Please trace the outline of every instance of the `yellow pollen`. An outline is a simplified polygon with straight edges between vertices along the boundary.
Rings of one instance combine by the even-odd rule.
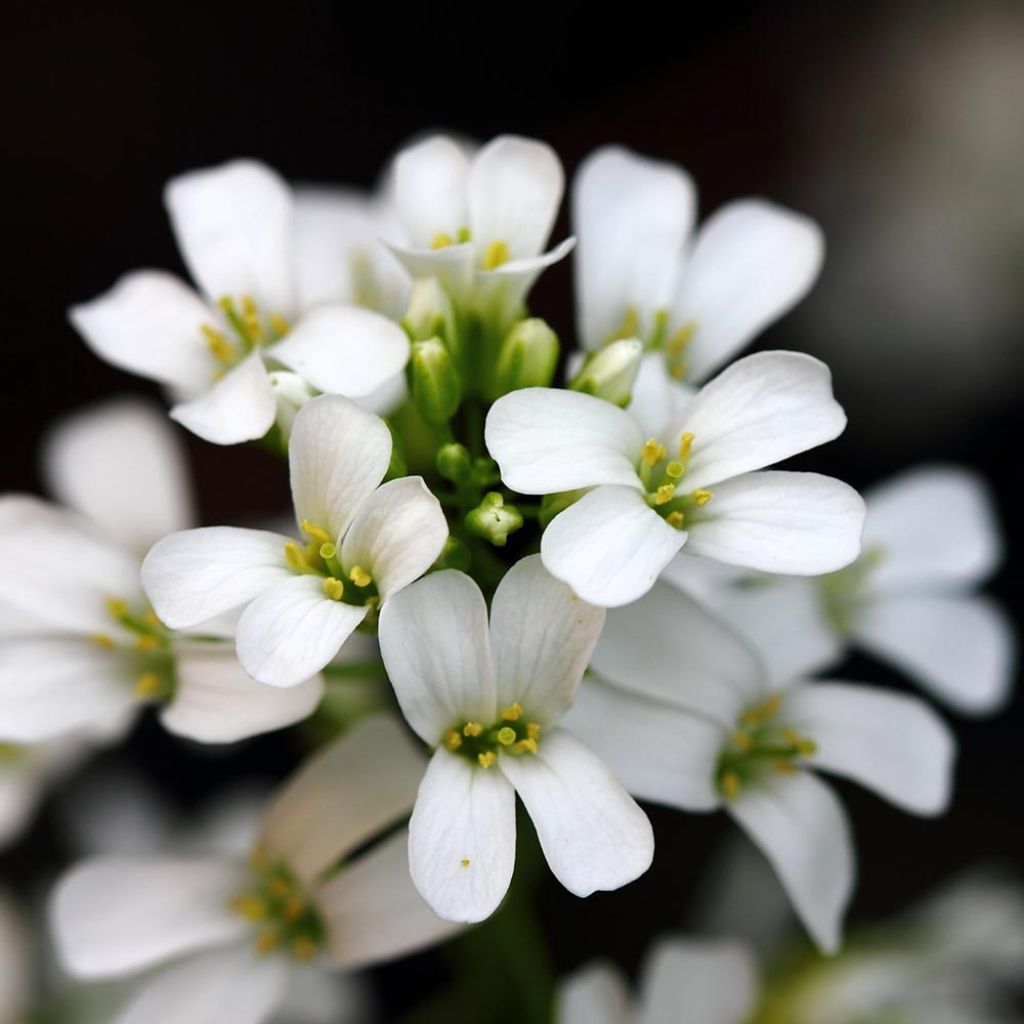
[[[313,541],[319,544],[328,543],[332,542],[332,538],[323,528],[316,524],[304,519],[300,524],[300,530]]]
[[[269,878],[267,882],[267,887],[270,893],[279,898],[290,898],[293,894],[293,889],[290,883],[285,879],[276,875]]]
[[[760,725],[774,718],[781,706],[782,698],[780,694],[775,694],[760,704],[747,710],[741,717],[741,722],[746,725]]]
[[[509,726],[505,726],[498,730],[497,735],[497,739],[500,744],[504,746],[510,746],[516,742],[516,733],[514,729]]]
[[[541,725],[536,722],[530,722],[527,726],[527,735],[529,739],[535,740],[539,739],[541,731]]]
[[[297,958],[304,961],[310,961],[316,956],[318,949],[317,944],[307,936],[300,935],[295,938],[292,943],[292,951]]]
[[[105,633],[97,633],[90,636],[93,643],[107,650],[112,650],[116,647],[116,643],[113,637]]]
[[[664,458],[666,454],[666,450],[664,446],[655,439],[651,438],[646,441],[641,450],[641,459],[644,464],[650,467],[654,466]]]
[[[263,920],[267,917],[268,909],[264,901],[250,894],[242,894],[230,902],[230,909],[234,912],[253,922]]]
[[[679,458],[685,463],[690,457],[695,436],[692,432],[686,432],[680,436],[679,451]]]
[[[484,270],[493,270],[510,260],[510,253],[505,242],[497,240],[489,243],[485,251],[482,265]]]
[[[684,512],[677,510],[675,510],[665,517],[667,523],[677,529],[682,529],[685,521]]]
[[[260,933],[255,942],[255,948],[257,952],[262,955],[266,955],[272,952],[277,945],[277,937],[274,931],[267,929]]]
[[[288,333],[290,329],[290,324],[284,317],[277,313],[272,313],[269,317],[270,326],[274,332],[278,337],[282,337]]]
[[[242,295],[242,315],[245,328],[250,340],[256,342],[261,341],[263,332],[256,303],[251,295]]]
[[[370,573],[366,571],[363,567],[356,565],[349,572],[349,578],[356,586],[362,588],[368,586],[372,581],[372,577]]]
[[[522,713],[522,707],[516,702],[504,709],[501,713],[501,719],[505,721],[517,721],[520,717]]]
[[[336,545],[330,542],[325,542],[320,545],[318,552],[319,556],[323,559],[329,559],[334,558],[337,552]]]
[[[163,625],[153,610],[148,610],[142,617],[144,622],[148,625],[159,628]]]
[[[469,737],[478,737],[483,731],[483,726],[479,723],[470,721],[465,724],[462,731],[464,736]]]
[[[538,748],[538,744],[536,738],[526,738],[517,742],[513,749],[519,753],[535,753]]]
[[[454,242],[452,236],[444,232],[438,232],[431,241],[431,249],[436,250],[451,246]]]
[[[805,738],[801,738],[796,745],[798,754],[805,757],[814,755],[817,751],[817,745],[813,740]]]
[[[154,697],[158,695],[162,688],[160,676],[154,672],[144,672],[136,680],[133,691],[136,697],[143,699]]]
[[[109,614],[116,619],[124,617],[128,612],[128,607],[126,602],[119,598],[111,597],[106,599],[106,607]]]
[[[734,800],[739,796],[741,789],[741,784],[740,779],[736,772],[732,771],[728,771],[723,774],[720,784],[723,794],[727,800]]]
[[[658,487],[655,493],[655,504],[660,506],[668,503],[673,499],[675,492],[675,484],[669,483]]]
[[[305,902],[300,896],[292,896],[286,903],[283,908],[283,915],[287,921],[295,921],[301,916],[305,909]]]
[[[668,463],[665,470],[666,475],[673,480],[678,480],[684,475],[684,466],[680,462],[673,460]]]
[[[497,755],[492,751],[488,751],[478,754],[478,763],[485,769],[490,767],[497,761]]]
[[[207,324],[202,324],[200,328],[208,348],[212,355],[220,362],[230,362],[238,353],[224,334]]]
[[[736,730],[731,735],[731,739],[734,745],[741,751],[746,752],[752,749],[753,745],[753,741],[748,733],[742,730]]]
[[[142,635],[137,638],[135,646],[138,650],[145,652],[151,651],[159,646],[159,641],[156,637],[149,635]]]
[[[450,751],[455,752],[462,746],[463,742],[462,736],[455,730],[450,730],[446,735],[443,742],[444,746]]]
[[[344,593],[344,585],[342,581],[334,577],[327,577],[323,583],[323,589],[326,595],[332,600],[337,601],[341,600]]]
[[[284,551],[286,560],[291,567],[298,570],[302,570],[309,567],[302,549],[296,543],[292,542],[287,542],[284,546]]]
[[[714,496],[713,492],[709,490],[697,489],[692,494],[692,498],[695,504],[702,506],[708,503]]]
[[[469,858],[462,858],[459,865],[463,868],[467,868],[470,866],[471,862]]]
[[[780,774],[789,775],[795,774],[797,767],[791,761],[785,760],[779,760],[773,763],[774,770]]]

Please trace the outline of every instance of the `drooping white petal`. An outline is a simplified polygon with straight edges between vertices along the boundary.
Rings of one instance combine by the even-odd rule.
[[[43,453],[43,467],[49,489],[60,502],[78,511],[123,545],[142,552],[164,535],[190,527],[194,519],[183,449],[162,411],[146,402],[130,399],[105,403],[62,420],[47,438]]]
[[[980,582],[993,572],[1003,552],[991,496],[981,478],[968,470],[950,466],[927,466],[904,472],[865,493],[868,511],[864,534],[865,550],[878,548],[881,557],[872,572],[871,583],[876,590],[897,591],[964,586]]]
[[[291,966],[284,957],[258,956],[249,945],[236,945],[228,948],[207,951],[170,966],[148,978],[113,1019],[113,1024],[220,1024],[230,1020],[232,1024],[264,1024],[283,999]]]
[[[203,743],[229,743],[285,727],[303,720],[313,713],[323,696],[324,686],[322,677],[314,676],[294,687],[282,688],[266,686],[254,680],[243,670],[231,646],[208,644],[176,645],[176,684],[173,697],[160,713],[161,722],[171,732]]]
[[[265,164],[250,160],[236,160],[211,168],[193,171],[173,179],[167,185],[164,198],[181,254],[193,279],[212,301],[227,296],[238,302],[245,295],[252,296],[265,312],[289,316],[293,309],[293,284],[291,274],[292,197],[290,188],[278,174]]]
[[[476,295],[478,307],[506,322],[523,316],[522,304],[542,271],[564,259],[575,248],[575,238],[567,238],[550,250],[537,256],[526,256],[513,259],[491,270],[476,270]]]
[[[564,727],[585,742],[608,766],[629,792],[637,798],[694,812],[714,810],[721,802],[715,787],[715,770],[719,754],[725,740],[724,729],[701,716],[596,679],[587,678],[583,683],[576,700],[563,721]]]
[[[87,860],[67,873],[57,885],[49,912],[61,962],[74,975],[83,979],[122,976],[181,954],[240,938],[250,926],[241,916],[230,911],[228,903],[245,885],[247,874],[244,864],[228,860],[172,859],[135,859],[104,857]]]
[[[818,575],[841,569],[855,560],[860,553],[865,504],[855,490],[841,481],[820,474],[779,471],[765,471],[746,474],[717,484],[711,501],[687,524],[689,534],[688,549],[690,553],[767,572],[800,575]]]
[[[173,630],[191,628],[247,603],[273,583],[290,578],[292,574],[285,561],[284,546],[290,539],[272,532],[228,527],[206,527],[173,534],[157,542],[144,560],[141,573],[143,587],[158,617]]]
[[[35,743],[84,729],[103,729],[120,721],[135,701],[132,691],[132,661],[124,653],[106,649],[85,638],[42,637],[7,639],[0,647],[0,742]]]
[[[687,541],[687,533],[671,526],[647,504],[642,494],[632,488],[617,486],[602,486],[594,489],[554,518],[542,535],[541,552],[545,567],[590,603],[605,607],[617,607],[634,601],[650,590],[661,572]]]
[[[473,922],[485,919],[498,907],[510,884],[515,860],[515,791],[498,767],[482,768],[440,746],[434,754],[422,782],[409,826],[409,871],[418,891],[438,915],[450,921]]]
[[[170,416],[196,435],[214,444],[231,445],[263,437],[273,424],[276,414],[276,398],[260,352],[254,352],[230,370],[208,390],[195,399],[174,405],[170,411]]]
[[[470,296],[474,279],[474,248],[469,242],[436,249],[414,249],[392,244],[388,247],[391,254],[404,270],[407,276],[414,280],[435,278],[445,291],[456,301],[464,301]]]
[[[692,453],[684,480],[688,488],[705,488],[745,472],[765,467],[839,437],[847,423],[845,414],[832,395],[830,371],[825,364],[810,356],[792,352],[775,351],[753,354],[733,363],[702,388],[680,415],[667,424],[662,438],[671,452],[678,446],[681,434],[693,433]]]
[[[201,325],[216,323],[212,310],[186,285],[170,273],[146,270],[125,275],[106,293],[89,302],[73,306],[68,313],[71,323],[97,355],[119,368],[189,392],[199,391],[209,386],[218,368],[201,331]]]
[[[979,714],[996,710],[1006,699],[1012,679],[1015,656],[1015,633],[1003,610],[984,597],[907,595],[870,601],[856,616],[853,626],[854,637],[860,645],[880,658],[895,665],[937,696],[962,712]]]
[[[561,984],[557,997],[556,1024],[631,1024],[630,1001],[625,981],[616,969],[609,964],[599,963],[580,970]]]
[[[316,906],[325,918],[328,930],[328,954],[334,962],[349,968],[356,968],[397,958],[443,940],[458,930],[458,925],[437,916],[412,884],[409,867],[409,838],[406,830],[402,829],[345,868],[316,891]]]
[[[403,369],[409,354],[409,338],[397,323],[371,310],[331,304],[309,311],[296,324],[284,339],[268,351],[268,355],[292,369],[320,391],[356,398],[368,395]]]
[[[309,883],[351,851],[407,813],[412,807],[427,762],[397,721],[388,715],[375,715],[361,720],[346,735],[320,750],[275,796],[263,821],[262,838],[267,847],[286,860],[299,877]]]
[[[499,709],[519,702],[527,716],[545,725],[557,722],[571,704],[605,620],[605,611],[577,598],[568,586],[550,575],[537,554],[518,561],[501,580],[492,600],[490,632]]]
[[[955,741],[947,726],[929,706],[917,698],[853,684],[829,682],[802,685],[787,693],[780,716],[801,735],[812,739],[817,751],[805,759],[810,764],[854,779],[902,808],[921,815],[935,815],[946,809],[950,798]]]
[[[725,728],[732,728],[739,712],[766,696],[768,689],[764,667],[749,645],[721,621],[702,608],[694,599],[660,582],[651,592],[633,604],[611,611],[590,663],[606,679],[623,688],[712,719]]]
[[[370,572],[383,600],[423,575],[440,555],[448,536],[448,525],[440,504],[421,478],[417,476],[400,478],[385,483],[370,495],[361,506],[345,535],[342,547],[342,562],[347,571],[357,565]]]
[[[809,772],[799,771],[793,774],[767,775],[743,791],[739,797],[726,806],[769,860],[787,892],[797,914],[818,946],[826,953],[836,953],[840,944],[842,919],[853,890],[855,869],[853,845],[845,812],[831,789]]]
[[[486,604],[477,585],[467,576],[451,569],[432,574],[392,596],[382,607],[379,626],[380,651],[404,716],[420,737],[430,745],[439,743],[446,730],[466,719],[486,724],[495,719],[497,704],[489,641]]]
[[[499,465],[504,483],[513,490],[529,494],[545,494],[604,484],[613,484],[641,488],[636,469],[644,439],[639,427],[626,412],[606,401],[582,393],[548,388],[524,388],[505,395],[492,406],[486,418],[485,439],[487,449]]]
[[[458,239],[461,231],[469,227],[469,214],[467,200],[467,187],[469,172],[469,159],[464,149],[452,139],[444,136],[433,136],[400,151],[393,164],[394,195],[398,216],[410,245],[417,249],[430,249],[441,234],[453,241]]]
[[[696,325],[685,351],[690,380],[701,380],[719,367],[770,324],[789,310],[807,293],[819,274],[825,247],[821,231],[811,219],[762,200],[741,200],[728,204],[713,215],[701,226],[672,308],[672,325]]]
[[[670,293],[694,219],[696,197],[692,178],[681,168],[637,155],[621,147],[600,148],[585,159],[577,172],[572,188],[573,228],[578,237],[576,285],[580,335],[585,346],[592,349],[615,337],[631,314],[637,321],[636,329],[629,332],[645,339],[653,332],[653,313],[668,309]]]
[[[325,667],[369,612],[367,606],[347,604],[329,597],[324,590],[324,578],[313,575],[301,575],[273,583],[246,607],[239,619],[237,630],[237,654],[242,667],[255,679],[270,686],[295,687],[309,679]]]
[[[547,144],[517,136],[507,135],[495,138],[481,149],[472,162],[467,183],[470,224],[473,242],[480,256],[492,242],[503,242],[512,258],[530,257],[541,252],[552,229],[564,189],[564,176],[557,155]]]
[[[392,440],[388,428],[380,418],[340,396],[323,395],[306,403],[296,416],[289,444],[289,455],[291,486],[297,521],[307,520],[327,531],[329,535],[340,540],[360,505],[380,483],[386,473],[392,451]]]
[[[660,352],[648,352],[643,358],[633,386],[632,399],[627,408],[628,413],[640,425],[647,436],[656,437],[667,422],[677,419],[683,412],[696,394],[696,389],[673,378],[669,375],[665,359]]]
[[[554,875],[569,891],[582,898],[600,890],[614,890],[636,879],[649,868],[654,852],[654,834],[647,817],[600,758],[563,728],[542,736],[537,753],[520,756],[503,754],[498,762],[530,814],[547,861]]]
[[[660,942],[653,950],[645,965],[641,984],[642,1004],[637,1024],[664,1024],[668,1021],[680,1024],[739,1024],[748,1020],[756,1005],[758,994],[757,970],[751,952],[744,946],[734,941],[676,940]]]

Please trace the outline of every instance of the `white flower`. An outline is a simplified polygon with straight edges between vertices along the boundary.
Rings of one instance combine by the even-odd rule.
[[[404,829],[354,857],[350,856],[409,812],[424,762],[395,720],[382,717],[364,720],[345,737],[317,754],[271,803],[249,862],[237,857],[93,858],[73,869],[56,887],[50,914],[62,963],[74,976],[84,980],[125,977],[152,969],[117,1018],[117,1023],[260,1024],[285,1004],[288,987],[304,983],[310,970],[334,965],[353,968],[393,958],[443,939],[454,929],[431,912],[409,883]]]
[[[853,848],[845,815],[833,792],[808,769],[820,768],[856,780],[903,809],[922,816],[942,813],[949,799],[954,742],[947,728],[929,707],[915,698],[843,682],[771,684],[757,657],[733,633],[684,595],[661,584],[650,596],[611,614],[591,662],[598,679],[584,683],[568,723],[611,764],[634,796],[692,811],[727,810],[768,857],[808,931],[823,949],[834,952],[839,942],[841,919],[854,884]]]
[[[980,479],[968,470],[945,466],[926,466],[907,471],[865,492],[866,514],[862,554],[851,566],[813,581],[746,576],[710,586],[703,599],[754,642],[777,676],[795,671],[817,671],[837,662],[849,647],[864,650],[902,670],[931,693],[964,713],[994,712],[1007,698],[1013,676],[1015,633],[1004,612],[992,600],[973,592],[996,569],[1003,552],[990,494]],[[689,591],[695,560],[681,559],[667,569],[666,578]]]
[[[297,524],[307,540],[300,541],[269,531],[224,527],[201,528],[173,534],[156,543],[143,563],[142,583],[157,615],[172,628],[187,629],[235,609],[244,608],[237,624],[237,653],[243,667],[254,678],[275,687],[293,687],[322,669],[369,613],[428,570],[442,550],[449,531],[439,503],[419,477],[404,477],[381,485],[391,459],[392,437],[384,422],[343,397],[324,395],[310,401],[297,414],[289,444],[291,486]]]
[[[625,604],[644,594],[681,548],[721,561],[776,572],[811,575],[828,572],[849,564],[858,555],[864,503],[850,487],[834,479],[810,473],[753,472],[837,437],[845,426],[845,415],[832,396],[829,371],[822,363],[804,354],[769,352],[749,356],[731,365],[703,388],[686,408],[649,439],[629,413],[607,402],[576,392],[530,387],[499,398],[487,416],[485,438],[507,487],[525,494],[548,494],[586,488],[590,491],[554,518],[543,534],[541,551],[546,568],[590,602],[608,606]]]
[[[408,360],[408,340],[398,325],[371,311],[336,303],[301,305],[295,291],[303,292],[298,272],[310,267],[293,229],[293,198],[289,188],[270,167],[250,161],[235,161],[216,168],[192,172],[171,181],[164,196],[182,255],[199,290],[199,294],[171,274],[147,269],[126,275],[111,291],[70,311],[72,323],[98,355],[115,365],[170,386],[180,399],[170,414],[190,430],[214,444],[231,444],[262,437],[275,422],[276,404],[272,370],[292,370],[316,390],[355,397],[366,396],[393,377]],[[321,293],[312,285],[313,302]]]
[[[460,302],[473,298],[480,309],[495,309],[501,318],[514,315],[542,270],[566,256],[575,242],[570,238],[548,252],[543,252],[558,210],[564,186],[564,176],[557,155],[543,143],[515,136],[498,136],[471,156],[452,138],[435,135],[398,153],[392,169],[392,186],[397,215],[405,234],[405,243],[391,247],[413,278],[437,278]]]
[[[146,405],[124,401],[80,414],[53,432],[45,454],[46,471],[55,492],[77,508],[80,516],[33,497],[10,494],[0,500],[0,740],[25,745],[80,733],[118,735],[143,703],[159,701],[161,721],[169,730],[203,742],[228,742],[288,725],[311,714],[323,693],[322,679],[309,677],[292,694],[274,693],[252,681],[241,668],[230,645],[211,635],[215,629],[203,622],[202,638],[176,635],[154,616],[141,590],[140,553],[165,531],[186,526],[192,515],[181,453],[164,417]]]
[[[381,651],[401,707],[410,725],[435,751],[420,788],[410,826],[410,868],[415,885],[439,915],[455,920],[478,921],[493,912],[507,891],[515,860],[515,793],[519,794],[535,825],[547,862],[560,882],[578,897],[623,886],[647,870],[653,854],[653,836],[647,819],[603,763],[558,723],[572,702],[604,618],[604,611],[585,604],[545,571],[537,555],[519,561],[503,578],[493,598],[489,627],[484,597],[472,579],[456,571],[437,572],[406,590],[383,609],[380,626]]]
[[[757,970],[751,955],[742,945],[733,942],[674,939],[660,941],[649,953],[643,968],[638,1001],[634,1006],[620,973],[609,965],[595,964],[578,972],[562,984],[558,999],[557,1024],[746,1024],[757,1004],[758,988]]]

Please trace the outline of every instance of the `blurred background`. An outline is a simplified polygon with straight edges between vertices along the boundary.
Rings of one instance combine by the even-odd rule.
[[[263,158],[292,180],[372,187],[391,152],[416,132],[438,127],[485,139],[504,130],[540,137],[555,146],[569,172],[595,146],[614,141],[688,168],[699,185],[702,216],[734,196],[763,195],[806,212],[823,224],[828,246],[824,276],[809,298],[760,339],[759,346],[801,349],[829,361],[851,423],[845,435],[806,463],[863,487],[914,462],[943,459],[975,466],[996,489],[1011,567],[1024,540],[1024,490],[1020,487],[1024,324],[1024,5],[1014,0],[777,3],[632,5],[603,14],[595,4],[366,6],[324,2],[253,5],[14,4],[5,17],[5,233],[8,238],[2,390],[3,490],[39,490],[37,443],[55,416],[117,393],[157,393],[93,357],[65,322],[66,306],[104,291],[123,271],[144,266],[181,269],[161,204],[161,186],[175,173],[242,155]],[[962,744],[955,807],[939,822],[919,821],[840,783],[856,827],[861,876],[851,920],[865,922],[897,911],[972,863],[1024,864],[1021,804],[1024,703],[1020,697],[994,720],[953,720]],[[651,873],[623,892],[579,902],[551,882],[541,909],[559,972],[601,954],[633,969],[651,936],[689,922],[696,891],[731,827],[727,821],[653,811],[659,850]],[[221,779],[253,774],[278,779],[302,753],[294,737],[267,737],[220,756],[185,746],[147,722],[137,729],[126,753],[140,773],[188,814]],[[284,509],[286,483],[278,462],[258,450],[217,449],[187,436],[205,523],[235,522]],[[43,880],[67,849],[52,800],[24,841],[0,858],[0,878]],[[377,972],[378,987],[395,1013],[437,983],[437,953]],[[571,266],[568,260],[545,275],[530,304],[568,340],[572,337]],[[993,589],[1016,616],[1024,605],[1021,574],[1006,567]],[[843,677],[903,685],[872,664],[854,662]]]

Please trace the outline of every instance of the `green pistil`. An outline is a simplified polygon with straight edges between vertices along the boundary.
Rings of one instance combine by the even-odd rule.
[[[637,467],[638,476],[645,489],[645,499],[650,507],[656,511],[674,528],[683,529],[713,497],[713,492],[704,489],[682,490],[682,486],[690,459],[694,435],[685,432],[679,439],[677,454],[673,458],[664,445],[652,437],[643,445]]]
[[[541,730],[539,723],[523,720],[521,707],[516,703],[501,711],[498,721],[487,726],[475,721],[467,721],[456,724],[444,736],[442,744],[446,749],[484,768],[489,768],[496,762],[498,753],[521,755],[536,752]]]
[[[289,542],[284,545],[285,558],[290,568],[298,574],[314,575],[322,578],[324,593],[333,600],[356,606],[376,608],[380,602],[379,590],[369,571],[361,565],[346,567],[342,564],[339,549],[322,527],[304,520],[300,527],[309,539],[308,543]]]

